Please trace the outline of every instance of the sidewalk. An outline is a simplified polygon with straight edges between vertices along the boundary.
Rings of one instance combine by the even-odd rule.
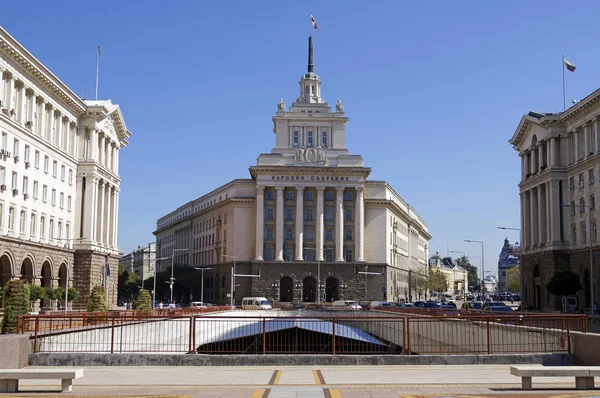
[[[565,398],[569,396],[584,397],[600,396],[600,391],[583,392],[574,389],[574,378],[554,378],[534,379],[534,390],[525,392],[520,390],[521,379],[509,374],[509,365],[467,365],[463,366],[352,366],[262,367],[92,367],[84,368],[84,377],[74,381],[72,397],[120,396],[200,397],[254,398],[301,397],[344,397],[348,398],[387,397],[418,398],[428,396],[444,397],[465,396],[474,397],[495,396],[560,397]],[[19,397],[61,395],[49,392],[58,390],[60,381],[35,381],[25,380],[20,383],[20,393],[3,395]]]

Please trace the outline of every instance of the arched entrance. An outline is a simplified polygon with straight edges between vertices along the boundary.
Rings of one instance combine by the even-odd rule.
[[[582,285],[583,289],[583,302],[581,303],[581,307],[582,309],[589,308],[591,299],[590,297],[591,293],[590,288],[590,272],[587,268],[583,270],[583,281]]]
[[[535,264],[533,270],[534,291],[533,304],[534,309],[541,309],[541,276],[540,269],[538,264]]]
[[[279,301],[282,302],[292,302],[293,300],[293,280],[290,276],[285,276],[280,279],[280,296]]]
[[[33,264],[30,258],[26,257],[23,261],[21,267],[20,274],[21,272],[21,280],[27,281],[27,283],[32,284],[33,284],[34,277],[34,273]]]
[[[0,259],[0,288],[4,289],[7,282],[11,280],[12,276],[12,265],[10,257],[7,255],[3,255]],[[2,299],[2,295],[0,295],[0,307],[3,307]]]
[[[41,275],[41,286],[46,289],[52,288],[52,277],[51,266],[49,261],[45,261],[42,266]],[[42,307],[47,307],[51,305],[51,301],[45,297],[42,301]]]
[[[316,282],[315,278],[311,276],[308,276],[303,279],[303,301],[306,302],[315,302],[316,300]]]
[[[59,286],[63,288],[64,289],[66,288],[67,280],[67,267],[65,263],[62,263],[59,269]]]
[[[325,293],[326,291],[326,301],[328,302],[332,302],[336,300],[339,300],[339,279],[333,276],[331,276],[326,279]]]

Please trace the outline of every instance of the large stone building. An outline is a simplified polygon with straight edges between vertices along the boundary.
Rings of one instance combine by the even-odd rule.
[[[431,257],[429,261],[430,271],[442,272],[445,275],[447,283],[447,290],[439,293],[448,295],[460,295],[468,293],[468,271],[459,265],[450,257],[441,257],[441,256],[438,250],[435,255]]]
[[[312,36],[309,40],[308,71],[300,78],[300,97],[287,109],[282,99],[273,118],[275,139],[275,146],[270,153],[260,154],[256,166],[250,167],[251,179],[234,180],[160,218],[156,224],[157,256],[170,260],[159,261],[158,270],[167,270],[171,265],[170,257],[174,255],[175,263],[196,266],[210,265],[213,269],[205,273],[205,301],[221,303],[230,301],[232,261],[236,266],[235,274],[260,275],[260,278],[236,277],[236,302],[240,303],[243,296],[264,296],[281,301],[329,301],[342,298],[399,300],[408,296],[408,270],[426,274],[429,233],[427,225],[387,182],[367,180],[372,169],[364,166],[362,156],[349,153],[345,146],[346,125],[348,121],[341,100],[332,111],[321,95],[321,80],[313,70]]]
[[[109,303],[116,303],[116,273],[118,260],[117,239],[117,227],[120,179],[118,174],[119,154],[130,136],[119,107],[110,101],[88,101],[81,99],[0,26],[0,285],[4,286],[8,280],[21,278],[48,288],[73,286],[80,292],[74,307],[83,307],[92,288],[97,285],[104,285],[109,295]],[[109,266],[115,269],[115,277],[107,277]]]
[[[518,243],[511,245],[507,237],[504,241],[503,246],[499,255],[498,268],[498,293],[508,292],[508,289],[509,270],[518,266],[519,266],[519,260],[520,252]],[[512,293],[519,293],[517,290]]]
[[[592,244],[594,252],[598,250],[597,223],[599,214],[594,201],[600,188],[596,180],[600,174],[600,89],[596,91],[564,112],[554,113],[531,112],[523,116],[519,125],[510,142],[521,158],[521,180],[519,184],[521,200],[521,283],[523,307],[551,311],[560,309],[560,297],[553,297],[545,288],[555,271],[569,269],[580,275],[583,288],[579,293],[579,309],[590,308],[590,271],[589,248]],[[596,277],[595,302],[599,296],[600,278]],[[594,260],[594,275],[600,275],[598,261]],[[591,211],[591,223],[587,218]]]

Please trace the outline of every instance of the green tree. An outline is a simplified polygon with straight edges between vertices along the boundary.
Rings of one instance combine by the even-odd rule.
[[[95,286],[92,291],[87,303],[87,312],[106,312],[108,311],[105,298],[104,288],[101,286]]]
[[[79,294],[79,292],[74,288],[72,287],[68,289],[68,301],[70,302],[74,301],[78,298]]]
[[[516,293],[520,292],[520,266],[517,266],[512,268],[507,271],[507,287],[510,292]]]
[[[23,316],[28,314],[30,303],[30,296],[29,285],[25,284],[22,280],[10,280],[5,286],[3,290],[3,294],[4,312],[0,329],[2,333],[16,333],[17,327],[18,317]]]
[[[456,259],[456,264],[461,267],[467,270],[468,286],[475,286],[475,287],[479,286],[478,275],[478,270],[476,266],[472,265],[467,257],[464,256]]]
[[[447,291],[447,279],[446,275],[442,272],[437,270],[432,270],[429,275],[428,284],[429,289],[434,291],[443,292]]]
[[[31,307],[32,309],[35,305],[37,301],[42,300],[45,296],[45,290],[43,287],[36,285],[30,285],[30,299]]]
[[[151,304],[152,299],[149,291],[145,289],[141,289],[138,293],[137,300],[136,298],[135,305],[135,309],[138,310],[151,310],[152,306],[152,302]]]
[[[554,273],[550,281],[547,285],[548,291],[555,296],[567,296],[575,294],[578,291],[582,289],[582,287],[579,276],[575,273],[569,270],[562,270]]]
[[[134,273],[130,273],[126,270],[119,273],[118,280],[118,296],[120,301],[132,301],[136,295],[138,291],[138,285],[140,280],[138,276]]]

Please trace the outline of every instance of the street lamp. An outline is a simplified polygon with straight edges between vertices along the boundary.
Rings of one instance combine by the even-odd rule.
[[[234,290],[235,280],[235,276],[236,256],[226,255],[221,255],[226,258],[232,258],[233,260],[231,273],[231,277],[230,302],[230,306],[233,307],[235,303],[234,300]]]
[[[168,257],[161,257],[155,259],[153,285],[152,303],[152,307],[154,310],[155,306],[156,287],[157,271],[157,266],[159,261],[167,260],[170,258]]]
[[[184,248],[186,249],[174,249],[172,252],[172,265],[170,283],[170,288],[171,292],[170,297],[170,303],[174,302],[173,301],[173,289],[174,279],[173,275],[174,269],[174,260],[175,252],[180,251],[189,251],[189,248]]]
[[[321,302],[321,285],[320,260],[318,251],[320,250],[321,254],[325,253],[324,252],[324,248],[319,249],[308,247],[304,247],[304,250],[310,250],[314,251],[317,258],[318,275],[317,290],[317,302],[320,306]]]
[[[70,246],[69,242],[79,241],[85,238],[71,238],[67,239],[63,238],[53,238],[56,240],[66,241],[67,243],[65,245],[67,248],[67,256],[66,273],[65,294],[65,306],[64,310],[65,314],[67,313],[68,305],[68,301],[69,279],[69,262],[70,250]]]
[[[484,252],[484,243],[483,241],[473,240],[464,240],[464,242],[471,243],[480,243],[482,252],[481,259],[481,274],[482,282],[481,293],[484,293],[485,289],[485,277]]]
[[[201,270],[201,302],[204,303],[203,297],[204,283],[204,271],[212,270],[213,269],[209,267],[207,268],[194,267],[195,270]]]
[[[589,251],[590,273],[590,304],[591,318],[594,319],[594,287],[593,266],[593,262],[592,233],[592,226],[591,213],[594,208],[589,205],[574,205],[562,204],[558,206],[565,207],[579,207],[587,210],[588,215],[589,231]]]

